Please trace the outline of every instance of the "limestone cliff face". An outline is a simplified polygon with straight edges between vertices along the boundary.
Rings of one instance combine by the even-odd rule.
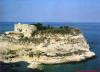
[[[42,63],[46,64],[50,64],[61,63],[68,62],[79,61],[84,60],[88,58],[90,58],[96,55],[94,54],[96,53],[91,52],[90,49],[89,44],[88,46],[87,42],[84,37],[82,33],[81,33],[77,35],[73,35],[75,36],[69,34],[63,35],[59,34],[51,35],[53,34],[45,35],[47,34],[41,35],[36,36],[38,35],[34,36],[37,38],[38,38],[42,36],[43,37],[47,37],[47,39],[42,43],[39,44],[41,45],[37,45],[36,48],[41,51],[45,53],[43,54],[47,55],[43,58],[40,59],[42,60],[38,60]]]
[[[22,58],[24,57],[23,61],[24,60],[33,62],[37,62],[45,64],[54,64],[61,63],[72,62],[76,61],[78,62],[86,59],[95,56],[95,53],[90,51],[90,48],[82,33],[78,34],[79,35],[64,34],[65,35],[57,34],[53,34],[47,33],[49,34],[38,34],[33,37],[35,38],[39,38],[37,39],[44,38],[46,39],[42,40],[44,41],[38,44],[35,44],[31,42],[28,44],[23,44],[23,45],[16,43],[18,44],[10,43],[6,44],[6,47],[5,48],[13,50],[14,50],[18,51],[16,52],[17,56],[21,57]],[[12,61],[16,61],[15,60],[17,61],[17,59],[15,58],[13,58]],[[38,56],[35,55],[38,54]],[[20,60],[22,60],[21,58]]]
[[[83,35],[81,34],[75,36],[71,35],[60,35],[58,34],[54,35],[49,35],[51,36],[44,35],[40,35],[41,38],[41,36],[47,37],[47,39],[45,40],[46,41],[37,46],[35,46],[44,50],[44,52],[45,52],[53,54],[59,53],[64,54],[64,53],[68,53],[80,50],[83,50],[88,51],[90,47],[89,46],[86,41]],[[40,36],[36,36],[37,37],[39,37]]]

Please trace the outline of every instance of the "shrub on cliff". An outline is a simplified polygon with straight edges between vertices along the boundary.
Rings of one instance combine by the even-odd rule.
[[[28,56],[29,54],[29,57],[33,57],[34,56],[34,52],[29,52]]]
[[[18,51],[14,50],[7,49],[7,53],[5,57],[5,59],[14,58],[18,56],[17,52]]]
[[[37,56],[39,59],[40,55],[42,55],[41,51],[37,51],[35,52],[29,52],[28,56],[29,54],[29,57]]]
[[[35,23],[37,24],[32,24],[30,25],[35,25],[36,26],[38,31],[43,30],[50,29],[54,28],[49,25],[47,26],[43,26],[43,24],[39,23]]]
[[[44,40],[48,38],[44,37],[41,36],[40,38],[34,38],[36,37],[30,38],[24,37],[19,39],[19,42],[23,44],[27,42],[28,43],[33,42],[31,43],[39,44],[43,42],[44,42]]]
[[[69,33],[74,35],[75,34],[79,34],[80,33],[80,29],[74,28],[67,26],[61,26],[58,28],[51,27],[50,25],[46,26],[44,26],[40,23],[36,23],[38,24],[30,24],[33,25],[37,26],[37,31],[33,32],[32,35],[34,35],[40,33],[42,34],[45,33],[60,34],[69,34]]]

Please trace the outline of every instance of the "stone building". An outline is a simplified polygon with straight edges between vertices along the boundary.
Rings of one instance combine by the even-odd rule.
[[[15,24],[14,27],[14,31],[5,32],[6,35],[10,37],[12,37],[18,39],[22,37],[22,36],[27,37],[28,37],[28,38],[32,36],[32,32],[36,31],[37,29],[38,28],[34,25],[25,24],[17,23],[19,24]]]
[[[14,31],[17,32],[23,33],[25,37],[29,37],[33,34],[31,33],[37,30],[37,27],[34,25],[25,24],[17,23],[19,24],[15,24],[14,27]]]

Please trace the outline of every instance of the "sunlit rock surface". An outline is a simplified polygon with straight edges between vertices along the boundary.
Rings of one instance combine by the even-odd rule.
[[[95,56],[95,53],[90,51],[90,48],[82,33],[81,33],[77,35],[65,34],[66,35],[57,34],[42,34],[44,35],[39,34],[34,36],[35,38],[39,38],[40,39],[41,37],[46,39],[42,40],[44,41],[39,43],[28,42],[22,43],[18,41],[16,41],[16,39],[12,41],[11,39],[11,42],[9,38],[5,38],[4,35],[1,35],[0,38],[0,56],[1,54],[0,58],[5,61],[5,60],[8,61],[14,62],[19,61],[26,61],[32,64],[55,64],[62,63],[75,62],[79,62],[83,60],[85,60],[89,58],[91,58]],[[32,65],[29,66],[32,67]]]

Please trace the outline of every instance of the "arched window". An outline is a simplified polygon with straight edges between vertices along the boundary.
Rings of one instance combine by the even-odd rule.
[[[17,31],[22,32],[22,29],[17,29]]]
[[[19,29],[20,32],[22,32],[22,29]]]

